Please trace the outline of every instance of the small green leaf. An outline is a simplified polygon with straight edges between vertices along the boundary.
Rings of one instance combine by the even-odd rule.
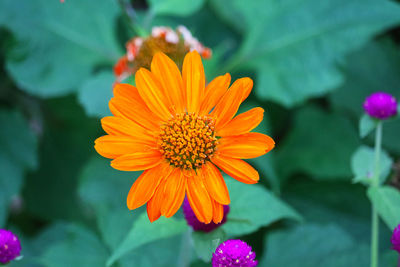
[[[373,204],[376,208],[380,216],[384,220],[388,227],[392,230],[400,224],[400,192],[396,189],[392,187],[388,186],[381,187],[373,187],[369,188],[368,192],[368,196]]]
[[[189,1],[173,0],[149,0],[151,6],[151,10],[154,14],[161,15],[187,16],[195,12],[201,8],[204,3],[204,0],[193,0]]]
[[[206,262],[210,262],[212,255],[219,244],[226,240],[226,233],[220,228],[218,228],[209,233],[199,232],[193,232],[192,235],[194,246],[196,253],[202,260]]]
[[[351,161],[351,167],[354,175],[353,182],[361,182],[365,184],[370,184],[372,178],[374,174],[375,162],[375,154],[374,149],[366,146],[360,146],[353,155]],[[380,158],[380,177],[379,179],[381,184],[384,183],[390,172],[392,167],[393,161],[387,153],[383,149]]]
[[[229,237],[234,236],[238,236],[254,232],[263,226],[267,226],[272,223],[282,219],[291,219],[299,221],[302,219],[299,214],[289,206],[276,197],[261,185],[247,185],[236,181],[229,177],[225,178],[231,198],[230,211],[227,218],[227,222],[221,227],[227,234]]]
[[[363,138],[365,137],[376,128],[377,123],[376,120],[375,120],[366,114],[364,114],[361,118],[359,124],[359,129],[360,137]]]
[[[147,214],[142,213],[140,217],[134,222],[132,227],[128,233],[127,233],[126,237],[112,254],[110,258],[107,261],[107,266],[111,266],[114,262],[123,256],[127,253],[143,245],[159,239],[170,237],[184,232],[187,228],[186,221],[182,219],[168,218],[163,217],[152,223],[148,220]]]
[[[108,103],[113,95],[113,88],[112,88],[115,78],[111,71],[103,71],[89,78],[81,87],[78,92],[78,97],[79,101],[84,108],[88,116],[101,117],[109,116],[112,114],[109,110]]]

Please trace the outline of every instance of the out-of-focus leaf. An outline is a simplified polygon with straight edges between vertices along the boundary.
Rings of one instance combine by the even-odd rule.
[[[87,163],[80,176],[79,194],[82,200],[93,207],[101,209],[103,206],[110,209],[114,209],[121,206],[126,206],[126,198],[130,188],[141,172],[132,172],[118,171],[110,166],[110,160],[103,158],[100,156],[93,156]],[[109,189],[113,187],[113,191]]]
[[[159,239],[170,237],[178,234],[183,232],[188,229],[185,220],[181,219],[169,218],[162,217],[156,221],[151,223],[148,218],[146,213],[142,213],[140,217],[134,222],[132,227],[128,233],[127,233],[126,237],[120,244],[107,261],[107,266],[111,266],[114,262],[123,256],[127,253],[143,245]]]
[[[278,170],[286,177],[296,172],[304,172],[318,179],[349,179],[351,176],[350,161],[352,153],[360,144],[359,138],[355,129],[347,119],[337,114],[330,114],[314,107],[309,107],[299,110],[295,116],[293,129],[289,130],[289,134],[277,149]]]
[[[384,91],[393,95],[398,99],[400,98],[399,83],[400,85],[400,52],[397,46],[387,39],[379,42],[371,42],[360,51],[349,56],[346,64],[344,68],[346,75],[346,83],[330,95],[330,100],[336,109],[341,109],[352,113],[358,117],[362,115],[363,111],[362,105],[365,98],[374,92],[380,91]],[[400,153],[400,142],[398,142],[398,134],[400,131],[400,120],[392,120],[384,123],[383,130],[383,138],[382,142],[384,147],[390,152]]]
[[[199,232],[193,232],[192,235],[195,251],[199,258],[206,262],[210,262],[212,255],[219,244],[225,241],[226,235],[224,231],[220,228],[218,228],[209,233]]]
[[[90,206],[95,212],[97,223],[104,241],[110,249],[115,249],[126,236],[140,212],[137,210],[133,212],[128,209],[126,205],[126,198],[131,186],[141,172],[124,172],[113,169],[110,165],[110,160],[95,156],[87,163],[80,176],[79,190],[79,194],[84,203]]]
[[[182,236],[177,236],[169,238],[158,240],[145,245],[132,251],[124,256],[119,260],[119,266],[124,267],[132,267],[132,265],[136,266],[145,267],[159,267],[182,266],[187,266],[187,262],[182,262],[186,257],[190,257],[190,252],[191,248],[189,243],[182,242]]]
[[[149,0],[151,9],[150,12],[153,12],[154,14],[161,15],[170,15],[183,16],[187,16],[195,12],[201,8],[204,3],[204,0],[180,1],[182,0]]]
[[[63,96],[73,91],[91,74],[94,66],[101,64],[111,64],[118,58],[119,50],[114,34],[114,23],[119,11],[116,1],[98,1],[94,0],[78,1],[70,1],[66,2],[41,0],[34,1],[26,0],[19,1],[3,0],[0,4],[0,10],[5,11],[0,14],[0,25],[4,26],[12,31],[18,42],[17,46],[8,57],[6,68],[20,88],[34,95],[45,97]]]
[[[368,191],[368,195],[371,201],[376,208],[379,214],[385,222],[390,229],[392,230],[399,225],[400,221],[400,192],[396,189],[392,187],[386,186],[381,187],[371,187]]]
[[[64,229],[65,233],[65,238],[55,241],[52,245],[48,247],[39,259],[40,262],[46,266],[69,267],[73,266],[80,267],[104,266],[109,252],[107,250],[94,233],[87,229],[78,225],[70,224]]]
[[[112,88],[115,78],[111,71],[104,71],[95,75],[87,80],[78,91],[78,97],[79,101],[84,108],[88,116],[99,117],[103,117],[111,115],[108,105],[109,100],[111,99],[113,95],[112,93],[113,89]]]
[[[18,111],[0,110],[0,123],[2,126],[0,133],[0,227],[4,225],[7,216],[8,206],[13,196],[19,193],[21,187],[23,182],[23,178],[24,170],[37,167],[37,140],[25,120]]]
[[[343,79],[336,66],[346,54],[357,49],[378,33],[400,22],[400,7],[392,1],[358,0],[349,1],[343,0],[308,0],[304,1],[290,0],[279,1],[267,0],[248,1],[236,0],[219,0],[210,2],[214,7],[215,11],[243,33],[245,39],[240,51],[230,63],[229,68],[244,67],[255,69],[257,73],[257,93],[261,98],[272,100],[288,107],[292,106],[311,97],[322,95],[333,89],[341,83]]]
[[[42,218],[47,220],[76,218],[81,215],[82,210],[78,208],[79,204],[77,192],[77,181],[78,175],[84,165],[90,156],[95,152],[93,147],[94,143],[94,138],[99,135],[99,130],[100,126],[98,120],[89,120],[86,116],[74,97],[47,100],[43,105],[44,115],[43,135],[40,152],[40,160],[41,164],[37,171],[28,175],[25,184],[23,194],[27,211],[38,218]]]
[[[377,124],[376,120],[375,120],[366,114],[364,114],[361,118],[359,124],[359,133],[361,138],[363,138],[366,136],[376,128],[376,124]]]
[[[220,227],[226,232],[228,236],[239,236],[253,232],[264,226],[267,226],[272,223],[282,219],[302,220],[299,214],[289,206],[277,198],[264,187],[259,185],[247,185],[236,181],[228,177],[225,179],[228,187],[231,199],[230,211],[227,217],[227,222]]]
[[[323,224],[328,224],[334,222],[352,236],[356,240],[368,243],[371,237],[365,233],[370,231],[370,202],[367,197],[365,191],[365,187],[359,184],[351,184],[347,181],[324,182],[307,179],[301,177],[297,177],[285,186],[285,200],[296,209],[299,213],[303,215],[305,221]],[[385,233],[386,227],[382,227],[381,236],[382,244],[390,240],[385,238],[389,233]],[[351,203],[351,205],[343,205],[343,203]]]
[[[385,91],[397,97],[400,97],[398,86],[400,83],[400,52],[395,44],[389,40],[385,39],[386,40],[370,42],[360,50],[347,57],[346,63],[343,67],[346,77],[346,82],[337,90],[330,95],[330,101],[336,109],[343,109],[347,112],[351,112],[356,116],[360,117],[364,112],[363,103],[368,96],[373,93],[379,91]]]
[[[370,184],[373,177],[375,165],[375,156],[374,149],[366,146],[360,146],[355,152],[352,157],[351,161],[351,165],[354,176],[353,182],[361,182],[366,184]],[[388,154],[383,150],[380,157],[380,183],[384,183],[390,172],[392,167],[393,161]]]
[[[326,225],[308,224],[298,226],[290,230],[280,231],[270,234],[267,238],[265,256],[260,262],[260,266],[280,266],[305,267],[324,266],[329,267],[368,266],[370,258],[365,256],[369,254],[369,245],[361,243],[354,240],[344,231],[339,227],[333,224]],[[393,266],[393,258],[385,256],[380,259],[382,266]]]

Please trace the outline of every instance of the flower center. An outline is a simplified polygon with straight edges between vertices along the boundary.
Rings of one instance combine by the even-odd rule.
[[[188,114],[184,113],[177,115],[164,124],[161,128],[159,141],[160,151],[171,165],[175,167],[179,167],[183,169],[196,169],[200,167],[207,161],[208,161],[215,151],[216,146],[218,142],[214,130],[214,122],[212,118],[205,116],[201,117],[195,114]]]

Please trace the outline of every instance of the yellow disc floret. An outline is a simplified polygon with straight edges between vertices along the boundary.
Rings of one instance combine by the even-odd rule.
[[[215,135],[214,122],[212,118],[205,116],[199,116],[195,114],[187,114],[185,113],[177,115],[162,126],[161,129],[159,141],[160,151],[168,162],[173,166],[188,170],[192,169],[196,169],[202,166],[207,161],[208,161],[215,151],[216,146],[218,141]]]

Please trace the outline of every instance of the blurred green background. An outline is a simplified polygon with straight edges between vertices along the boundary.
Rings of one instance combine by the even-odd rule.
[[[21,237],[24,259],[9,266],[61,267],[134,266],[208,266],[215,239],[241,238],[253,246],[261,266],[315,267],[369,266],[370,204],[364,184],[352,182],[354,177],[362,178],[368,166],[356,162],[367,163],[371,152],[368,148],[357,157],[351,158],[361,145],[373,146],[373,135],[360,139],[358,126],[365,97],[376,91],[386,91],[400,99],[400,3],[386,0],[149,0],[67,0],[63,3],[57,0],[0,0],[0,227],[14,230]],[[131,212],[126,207],[126,194],[139,173],[118,171],[111,168],[108,160],[101,158],[93,149],[94,140],[103,134],[99,119],[109,114],[107,104],[112,95],[113,65],[125,52],[124,43],[137,34],[138,29],[149,32],[152,26],[169,26],[174,28],[182,24],[189,28],[195,37],[214,51],[212,59],[204,61],[208,81],[225,72],[230,72],[234,78],[249,76],[255,81],[253,92],[243,107],[262,106],[265,110],[265,120],[258,130],[267,133],[275,139],[277,144],[273,152],[250,162],[260,171],[261,182],[257,185],[241,185],[226,177],[232,201],[227,224],[210,234],[191,233],[181,214],[150,224],[143,208]],[[389,249],[391,230],[396,221],[400,222],[400,168],[392,168],[400,156],[400,120],[394,120],[384,126],[383,147],[391,157],[385,159],[386,182],[394,189],[387,196],[384,192],[373,200],[384,202],[382,213],[391,212],[380,225],[380,266],[396,266],[397,254]]]

